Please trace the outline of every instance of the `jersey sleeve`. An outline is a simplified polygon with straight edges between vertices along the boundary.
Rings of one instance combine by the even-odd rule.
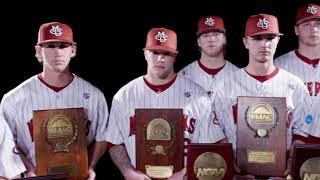
[[[293,111],[292,119],[293,127],[293,134],[301,135],[306,137],[309,133],[310,131],[310,127],[312,123],[307,123],[306,119],[308,115],[312,114],[311,110],[312,104],[311,99],[309,93],[306,88],[301,81],[301,86],[299,83],[298,85],[295,92],[294,91],[293,99],[295,107]]]
[[[0,153],[0,176],[6,177],[8,178],[12,178],[17,175],[25,171],[26,170],[23,163],[18,154],[14,153],[15,144],[14,139],[8,125],[5,120],[1,117],[0,118],[0,142],[1,146]]]
[[[106,131],[108,119],[109,112],[108,111],[108,106],[105,98],[103,94],[102,94],[99,99],[99,108],[97,113],[97,117],[98,125],[96,131],[97,132],[96,135],[95,140],[97,141],[101,141],[105,140],[106,136]]]
[[[125,118],[121,115],[123,114],[121,111],[121,106],[116,98],[114,98],[112,102],[111,111],[110,109],[110,114],[107,126],[106,137],[106,141],[107,141],[113,144],[122,144],[124,143],[124,139],[119,125],[123,120],[121,119]]]
[[[2,116],[9,126],[14,137],[17,137],[16,124],[16,120],[15,120],[18,113],[17,113],[15,109],[8,100],[6,95],[3,96],[0,106],[0,116]]]

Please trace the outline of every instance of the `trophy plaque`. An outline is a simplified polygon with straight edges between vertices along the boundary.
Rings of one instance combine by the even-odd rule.
[[[35,146],[36,168],[36,174],[39,176],[43,176],[61,173],[68,173],[72,179],[85,179],[88,175],[88,164],[87,149],[85,135],[85,116],[83,108],[70,108],[66,109],[61,109],[39,110],[33,112],[33,130]]]
[[[228,180],[232,179],[233,175],[233,160],[232,143],[219,143],[217,144],[189,144],[188,147],[187,170],[187,176],[188,180]]]
[[[238,97],[238,108],[237,139],[237,164],[243,173],[254,175],[267,176],[283,176],[286,166],[287,138],[287,132],[286,123],[287,117],[286,98],[282,97]]]
[[[294,180],[315,180],[320,179],[320,144],[295,144],[294,146],[292,170],[292,175]]]
[[[181,170],[184,166],[184,140],[183,109],[135,109],[136,129],[136,168],[146,174],[151,178],[162,179],[170,177],[173,173]]]

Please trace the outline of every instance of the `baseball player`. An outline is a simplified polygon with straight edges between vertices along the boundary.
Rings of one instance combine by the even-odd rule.
[[[135,108],[153,108],[157,109],[166,108],[179,108],[183,109],[185,129],[184,134],[185,145],[191,142],[206,142],[214,143],[224,139],[224,135],[219,125],[213,123],[213,119],[211,105],[209,97],[203,89],[195,83],[190,80],[178,75],[174,71],[174,64],[177,53],[177,36],[174,31],[164,28],[153,28],[148,32],[146,44],[144,51],[145,58],[147,62],[147,74],[139,77],[133,80],[119,90],[114,97],[111,108],[107,133],[107,141],[115,145],[109,150],[111,157],[126,179],[144,178],[149,179],[146,175],[134,169],[136,165],[135,134]],[[175,174],[169,179],[183,176],[185,173],[185,168],[183,170]]]
[[[216,116],[224,131],[229,142],[233,143],[233,149],[235,153],[236,147],[237,101],[237,96],[271,97],[286,97],[286,103],[288,111],[287,130],[288,130],[287,145],[288,150],[290,149],[292,137],[292,134],[298,134],[306,136],[306,134],[301,131],[307,111],[304,109],[305,105],[310,104],[311,102],[308,92],[302,81],[297,77],[279,68],[274,66],[273,61],[274,54],[281,35],[282,35],[279,31],[277,18],[275,16],[266,14],[257,14],[249,17],[246,24],[245,35],[243,42],[249,53],[249,62],[247,66],[233,73],[222,81],[219,84],[216,91],[211,97],[213,99]]]
[[[279,57],[275,60],[275,64],[280,67],[286,70],[302,79],[308,90],[312,100],[313,104],[313,112],[306,121],[309,125],[310,134],[307,140],[302,137],[297,136],[297,138],[303,141],[313,143],[320,143],[320,130],[319,132],[320,125],[319,114],[320,110],[317,104],[320,100],[320,69],[319,65],[320,55],[320,6],[315,4],[306,4],[306,5],[299,7],[296,14],[296,19],[294,29],[295,33],[298,37],[298,48],[287,53]]]
[[[201,55],[200,59],[191,63],[182,69],[179,73],[190,79],[198,84],[206,90],[209,95],[211,95],[213,90],[216,86],[218,81],[238,69],[237,67],[232,64],[228,61],[224,59],[224,54],[226,46],[226,31],[224,25],[223,19],[218,16],[208,16],[200,18],[198,21],[197,42],[199,47]]]
[[[102,156],[106,149],[107,144],[104,140],[107,120],[108,116],[108,107],[103,93],[98,89],[86,81],[69,71],[69,67],[70,59],[76,55],[76,44],[73,39],[73,33],[71,27],[65,24],[57,22],[50,22],[40,26],[38,37],[38,42],[35,47],[37,60],[43,65],[43,71],[27,80],[3,96],[0,108],[0,112],[6,120],[12,131],[13,135],[17,140],[17,144],[28,161],[27,164],[32,164],[26,167],[30,175],[35,172],[35,146],[34,148],[32,121],[34,110],[40,110],[82,107],[84,108],[87,120],[86,125],[86,138],[88,146],[93,147],[89,151],[89,168],[89,179],[95,179],[95,174],[94,169],[98,159]]]
[[[0,142],[1,146],[0,153],[0,179],[3,178],[9,178],[20,177],[20,173],[22,173],[26,170],[22,161],[19,155],[14,151],[16,146],[15,145],[14,139],[12,135],[11,131],[8,125],[4,119],[0,115]]]

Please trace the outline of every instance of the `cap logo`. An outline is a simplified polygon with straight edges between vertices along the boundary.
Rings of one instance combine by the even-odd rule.
[[[313,6],[308,6],[307,12],[313,14],[313,15],[317,13],[317,8]]]
[[[167,37],[169,37],[164,33],[166,32],[158,32],[158,33],[155,37],[155,39],[161,42],[162,43],[167,41]]]
[[[263,29],[267,29],[270,25],[269,21],[266,20],[266,18],[262,18],[264,19],[259,19],[259,22],[257,23],[257,27],[259,27]]]
[[[60,25],[53,26],[52,24],[50,31],[49,30],[50,34],[52,34],[56,36],[61,36],[63,33],[62,29],[58,26]]]
[[[215,24],[215,20],[210,17],[211,18],[206,18],[205,24],[209,26],[213,26]]]

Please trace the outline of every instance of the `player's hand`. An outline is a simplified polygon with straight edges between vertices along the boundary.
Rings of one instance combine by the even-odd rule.
[[[131,170],[127,170],[123,175],[126,180],[151,180],[151,178],[150,178],[145,174],[143,172],[134,170],[135,169],[129,169]]]
[[[182,168],[184,169],[181,169],[181,171],[175,173],[167,179],[170,180],[183,180],[187,179],[187,176],[185,176],[186,174],[186,170],[187,172],[186,168]]]
[[[88,176],[87,180],[95,180],[96,176],[96,175],[95,171],[91,168],[89,168],[88,172]]]
[[[25,176],[28,177],[35,177],[36,176],[35,172],[31,170],[28,170],[24,172]]]

